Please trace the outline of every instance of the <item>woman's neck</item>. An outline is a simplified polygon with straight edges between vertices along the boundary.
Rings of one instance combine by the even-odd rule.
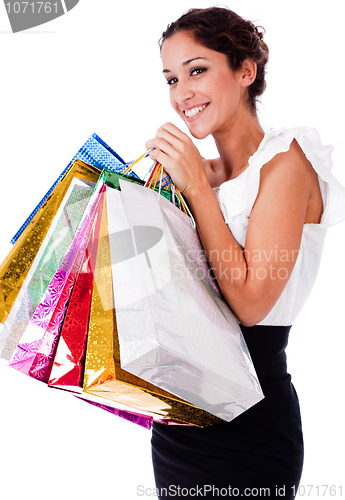
[[[216,164],[217,174],[225,180],[237,177],[247,168],[249,159],[257,150],[264,136],[264,132],[260,125],[256,115],[246,111],[234,121],[232,126],[213,135],[220,157]]]

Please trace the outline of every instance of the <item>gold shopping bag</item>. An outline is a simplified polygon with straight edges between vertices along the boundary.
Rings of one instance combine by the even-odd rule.
[[[31,220],[18,239],[0,267],[0,323],[4,324],[36,257],[64,198],[74,178],[76,177],[83,180],[97,182],[101,172],[99,169],[88,165],[80,160],[76,160]],[[6,354],[5,359],[9,359],[14,349]],[[0,350],[4,342],[4,339],[0,340]]]

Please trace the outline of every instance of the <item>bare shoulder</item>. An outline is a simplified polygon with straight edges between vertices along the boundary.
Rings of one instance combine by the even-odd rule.
[[[261,174],[261,178],[264,179],[267,177],[273,176],[277,179],[283,176],[287,181],[290,177],[300,182],[303,181],[309,183],[312,179],[318,176],[296,140],[294,139],[292,142],[288,151],[277,154],[275,157],[262,167]]]
[[[294,139],[291,144],[289,150],[285,152],[277,154],[274,158],[262,167],[260,174],[260,185],[259,194],[267,196],[268,191],[273,189],[283,200],[286,196],[292,200],[305,199],[307,204],[304,222],[318,223],[322,214],[322,199],[317,174],[296,140]]]

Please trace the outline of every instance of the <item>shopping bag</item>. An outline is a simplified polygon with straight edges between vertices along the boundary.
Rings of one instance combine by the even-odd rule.
[[[77,179],[74,179],[66,196],[69,194],[69,196],[61,217],[53,232],[51,239],[47,245],[39,266],[36,267],[35,272],[27,289],[27,296],[22,300],[30,311],[30,301],[34,302],[44,286],[44,283],[56,264],[57,252],[63,253],[63,249],[68,250],[68,241],[71,239],[70,230],[74,235],[77,222],[85,210],[85,206],[90,196],[90,190],[92,193],[92,186],[85,185]],[[101,398],[97,401],[91,400],[92,398],[88,396],[87,402],[122,418],[130,421],[145,428],[149,429],[152,424],[152,418],[140,414],[134,413],[128,409],[123,405],[118,405],[118,408],[111,407]],[[50,353],[50,348],[45,354],[41,346],[48,348],[47,344],[41,343],[40,348],[37,352],[28,374],[33,377],[46,383],[49,380],[47,376],[50,372],[52,357],[47,357]],[[88,275],[84,276],[80,271],[78,277],[83,277],[83,286],[78,289],[87,293],[87,285]],[[87,269],[88,260],[85,259],[81,266],[85,266],[84,273]],[[74,300],[83,299],[87,298],[80,293],[78,298],[74,297]],[[22,308],[19,315],[30,312]],[[76,289],[73,288],[69,306],[73,301],[73,293]],[[85,253],[90,252],[90,245],[88,245]],[[93,233],[91,240],[97,241]],[[80,328],[80,313],[78,319],[78,325]],[[76,349],[70,346],[74,355]],[[78,288],[78,278],[74,286]],[[79,351],[83,356],[83,346]],[[44,335],[44,339],[46,339],[47,330]],[[20,292],[23,293],[23,286]],[[75,340],[75,334],[72,340]]]
[[[27,316],[19,316],[19,323],[16,319],[15,332],[10,332],[15,316],[14,312],[5,326],[1,326],[5,321],[13,306],[24,283],[27,285],[44,251],[42,244],[47,236],[49,240],[49,230],[54,219],[61,208],[62,201],[71,183],[74,178],[83,179],[88,182],[98,182],[101,170],[82,161],[77,159],[69,166],[67,171],[61,176],[41,202],[27,221],[22,227],[20,235],[14,244],[13,248],[3,263],[0,267],[0,356],[9,361],[28,323]],[[100,145],[101,138],[96,139],[92,136],[77,155],[91,160],[102,168],[109,165],[120,170],[125,168],[123,160],[119,163],[115,152],[108,152],[105,143]],[[36,308],[39,302],[36,294],[34,299],[30,304],[31,309]],[[139,180],[136,175],[131,173],[131,169],[127,168],[128,173],[124,178],[132,175],[133,180]],[[31,270],[34,260],[36,264]],[[6,337],[8,339],[4,348]],[[108,153],[110,159],[104,152]]]
[[[14,244],[24,230],[52,193],[76,160],[80,160],[101,171],[104,168],[122,173],[127,167],[126,162],[109,146],[95,133],[90,136],[60,175],[55,182],[22,225],[10,242]],[[131,172],[130,175],[137,178],[134,172]]]
[[[88,242],[80,268],[74,281],[69,283],[74,287],[67,296],[64,292],[59,304],[65,304],[62,309],[58,306],[61,328],[57,328],[55,319],[56,313],[52,318],[51,322],[44,334],[41,345],[32,364],[28,374],[42,381],[47,382],[49,386],[76,392],[82,392],[83,382],[83,369],[91,300],[95,262],[97,254],[99,228],[103,206],[103,192],[107,175],[111,174],[113,182],[119,178],[130,179],[129,175],[124,175],[107,170],[101,175],[95,188],[95,192],[102,193],[98,201],[98,206]],[[143,182],[134,178],[132,182]]]
[[[29,224],[25,228],[4,261],[0,267],[0,323],[3,324],[6,319],[35,258],[54,218],[74,177],[85,179],[96,182],[99,177],[100,170],[94,167],[91,167],[78,160],[65,174],[33,217]]]
[[[103,193],[102,193],[84,254],[81,264],[68,304],[60,331],[57,347],[54,358],[54,363],[51,355],[51,363],[47,362],[46,353],[38,353],[30,370],[29,375],[47,382],[50,387],[61,388],[76,392],[81,392],[83,384],[84,362],[88,328],[95,268],[101,220],[103,208]],[[42,379],[42,366],[45,366],[45,377]]]
[[[113,284],[122,368],[139,377],[228,422],[261,400],[263,396],[257,376],[237,320],[222,296],[210,273],[198,236],[189,218],[165,199],[149,189],[121,180],[121,193],[114,190],[107,192],[107,204]],[[121,248],[122,235],[126,232],[131,235],[134,254],[132,258],[128,258],[125,245]]]
[[[152,426],[152,419],[143,415],[138,414],[127,411],[123,409],[120,409],[105,405],[100,402],[96,402],[76,396],[81,400],[82,400],[99,408],[109,412],[115,415],[138,425],[145,428],[150,430]]]
[[[102,212],[101,236],[98,240],[98,229],[92,232],[87,250],[87,255],[81,267],[83,271],[77,277],[65,315],[63,325],[60,333],[54,361],[48,384],[49,386],[81,393],[83,386],[82,374],[84,369],[84,399],[92,395],[99,404],[117,405],[120,412],[125,408],[137,412],[135,417],[144,417],[164,423],[173,424],[181,423],[199,425],[207,425],[218,422],[217,418],[190,404],[122,370],[120,366],[115,313],[113,309],[111,276],[109,274],[110,259],[106,211],[104,206]],[[46,363],[45,353],[38,353],[28,374],[45,382],[41,362]],[[118,180],[127,178],[121,174],[104,171],[98,183],[103,181],[119,187]],[[90,307],[89,298],[92,285],[93,287],[90,319],[88,314]],[[84,348],[87,339],[88,349],[84,367]],[[94,270],[95,259],[95,250],[97,255],[97,264]],[[142,183],[139,181],[131,179],[131,182]],[[102,297],[104,308],[99,298]],[[87,325],[89,325],[89,332],[87,335]]]
[[[84,252],[87,246],[90,233],[100,200],[103,189],[103,184],[97,183],[82,219],[75,237],[66,255],[48,287],[41,302],[37,307],[17,347],[10,360],[9,365],[23,373],[28,374],[36,354],[41,351],[49,361],[53,356],[59,332],[73,287],[81,265]]]
[[[81,226],[83,242],[80,241],[80,235],[76,237],[67,260],[71,265],[68,277],[58,292],[54,288],[56,306],[49,321],[43,327],[43,336],[39,335],[32,344],[28,342],[28,336],[33,329],[39,334],[35,325],[43,312],[35,313],[36,318],[33,317],[23,341],[19,344],[15,353],[10,361],[10,365],[35,378],[52,386],[78,392],[82,392],[82,370],[84,359],[92,288],[95,257],[97,253],[97,246],[99,226],[102,210],[102,199],[106,174],[102,174],[94,188],[93,201],[87,211],[87,217]],[[119,177],[129,179],[128,175],[124,175],[112,172],[112,179]],[[40,305],[46,314],[47,308],[44,303]],[[47,299],[50,305],[51,298],[48,292]],[[73,262],[77,251],[80,256]],[[138,182],[134,178],[132,182]],[[51,288],[55,286],[53,282]]]
[[[0,342],[3,346],[0,357],[9,360],[20,340],[24,331],[43,296],[54,274],[58,268],[73,239],[94,187],[94,182],[87,181],[74,177],[56,215],[53,220],[38,252],[13,304],[2,329]]]
[[[73,252],[78,251],[82,258],[78,258],[70,269],[68,278],[56,296],[57,304],[52,316],[44,331],[42,339],[35,339],[35,347],[30,346],[30,354],[26,353],[23,357],[23,342],[18,346],[17,351],[10,363],[11,365],[33,377],[48,384],[49,386],[81,393],[83,385],[83,368],[93,282],[93,276],[97,252],[99,228],[103,206],[104,179],[107,173],[103,173],[100,177],[92,195],[95,202],[90,205],[88,217],[83,235],[84,241],[80,243],[80,236],[77,237],[73,244]],[[111,172],[112,179],[120,177],[129,180],[129,176]],[[40,345],[36,351],[36,346],[40,340]],[[26,351],[28,342],[24,344]],[[139,182],[134,178],[132,182]],[[31,323],[35,324],[35,317]],[[71,257],[67,259],[72,263]]]
[[[220,422],[218,418],[131,374],[121,368],[119,347],[116,323],[116,312],[113,302],[113,289],[112,285],[110,251],[106,205],[104,204],[98,245],[88,332],[87,341],[87,349],[85,361],[83,397],[98,396],[92,400],[101,403],[103,397],[103,405],[115,404],[125,405],[134,412],[142,416],[149,420],[171,425],[186,424],[204,426]],[[131,247],[127,248],[127,252],[131,253]],[[106,188],[108,192],[112,188]]]

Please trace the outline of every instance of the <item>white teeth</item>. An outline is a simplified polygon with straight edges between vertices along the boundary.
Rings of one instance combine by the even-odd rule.
[[[195,116],[207,106],[205,105],[197,107],[189,110],[185,110],[185,113],[186,117],[190,118]]]

